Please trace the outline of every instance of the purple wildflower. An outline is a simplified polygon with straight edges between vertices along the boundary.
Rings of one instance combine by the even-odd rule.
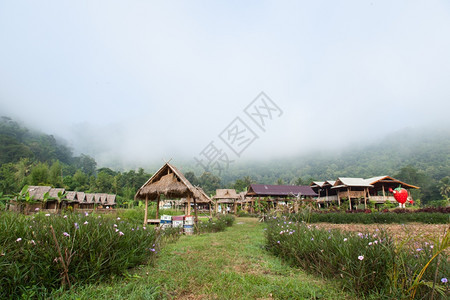
[[[448,279],[444,277],[444,278],[441,279],[442,284],[443,283],[447,283],[448,281]]]
[[[71,237],[70,236],[67,232],[63,232],[63,235],[67,237]]]

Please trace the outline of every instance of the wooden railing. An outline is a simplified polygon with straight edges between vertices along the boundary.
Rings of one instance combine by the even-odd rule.
[[[319,202],[323,202],[338,201],[338,196],[336,195],[331,195],[333,196],[318,197],[317,200]]]
[[[386,201],[394,202],[396,201],[394,197],[392,196],[369,196],[369,200],[372,201],[379,203],[382,203]]]

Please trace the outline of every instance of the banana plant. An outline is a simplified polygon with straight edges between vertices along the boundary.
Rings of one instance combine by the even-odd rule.
[[[38,201],[35,201],[33,196],[30,196],[28,189],[28,185],[27,185],[25,186],[24,186],[20,193],[16,194],[12,194],[15,196],[14,198],[19,207],[19,211],[22,212],[24,212],[24,208],[29,204],[33,204],[37,202]]]
[[[65,199],[67,193],[65,192],[63,192],[59,191],[57,195],[58,195],[57,202],[58,200],[58,205],[56,209],[61,209],[61,203],[63,199]]]

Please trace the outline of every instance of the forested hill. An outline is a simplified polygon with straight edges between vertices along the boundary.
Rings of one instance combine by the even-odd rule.
[[[60,141],[57,141],[54,136],[32,131],[9,118],[3,116],[0,120],[0,164],[15,162],[19,161],[22,158],[27,158],[40,161],[50,161],[56,159],[64,163],[69,164],[72,162],[72,151]]]

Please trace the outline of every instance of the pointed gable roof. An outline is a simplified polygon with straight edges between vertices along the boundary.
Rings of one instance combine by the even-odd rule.
[[[398,184],[402,186],[402,187],[418,189],[421,187],[419,187],[405,183],[392,177],[388,176],[376,176],[378,177],[374,177],[366,179],[365,179],[369,184],[373,185],[377,183],[389,183]]]
[[[317,187],[322,187],[324,185],[325,181],[312,181],[310,185],[312,188]]]
[[[35,200],[42,200],[44,199],[44,195],[45,193],[49,193],[52,188],[49,186],[28,186],[27,192],[28,191],[30,197]]]
[[[171,198],[180,198],[190,196],[200,200],[201,194],[185,177],[177,168],[167,162],[138,190],[135,196],[136,199],[145,199],[147,195],[149,200],[156,200],[159,194]]]
[[[67,191],[65,198],[68,200],[73,201],[77,201],[77,192],[73,191]]]
[[[80,203],[85,202],[86,202],[86,194],[83,192],[75,192],[77,193],[76,197]]]
[[[86,198],[86,203],[91,204],[89,203],[94,203],[95,201],[95,194],[91,193],[87,193],[85,194]]]
[[[212,198],[215,199],[238,199],[240,198],[238,194],[236,193],[235,189],[217,189],[216,191],[216,195]]]
[[[339,177],[335,182],[332,188],[352,187],[373,187],[372,185],[368,183],[365,179],[361,178],[355,178]]]

